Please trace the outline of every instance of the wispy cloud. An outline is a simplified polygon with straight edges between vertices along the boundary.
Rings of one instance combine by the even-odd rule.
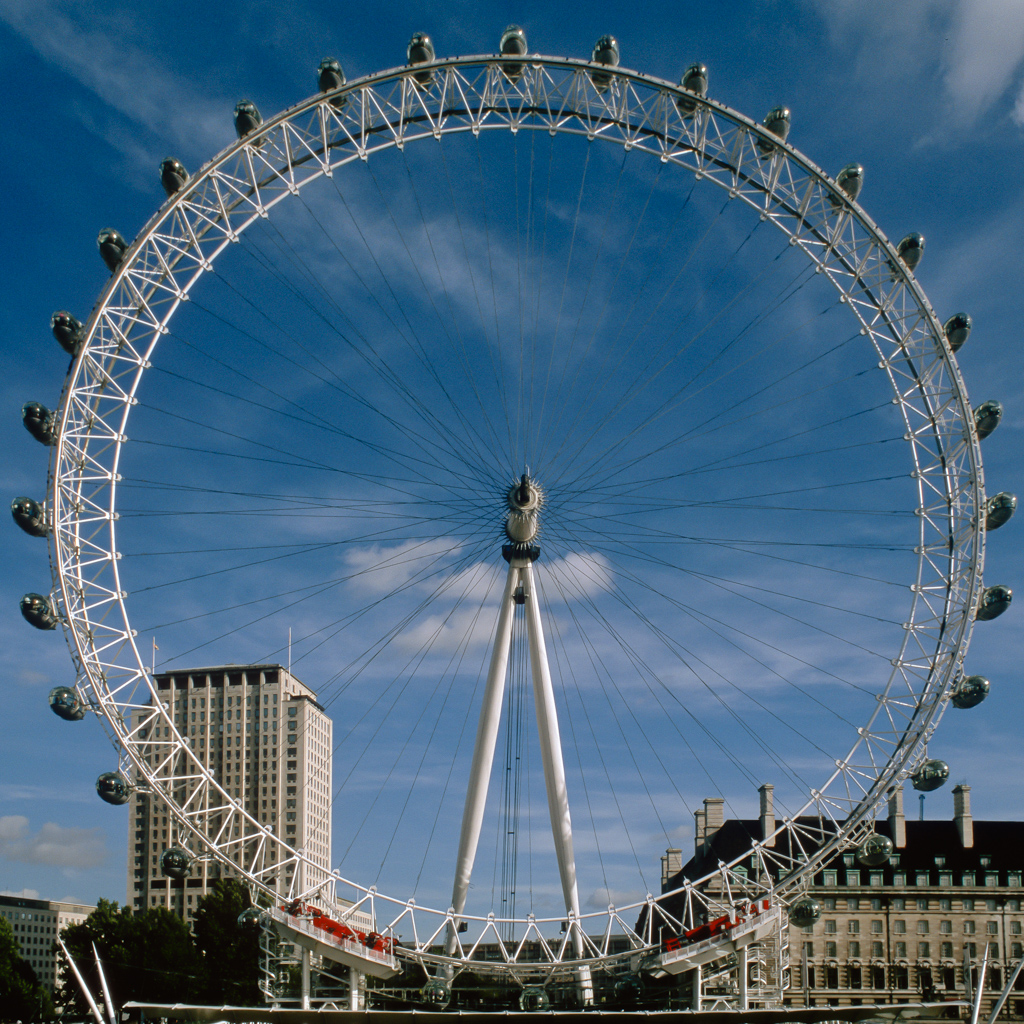
[[[0,816],[0,858],[8,861],[57,867],[70,871],[99,867],[109,856],[103,828],[91,828],[65,827],[51,822],[46,823],[35,833],[30,830],[28,817],[20,815]]]

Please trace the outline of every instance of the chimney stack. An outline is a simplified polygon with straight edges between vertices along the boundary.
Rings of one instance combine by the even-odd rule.
[[[902,786],[892,791],[888,805],[888,820],[891,838],[895,848],[900,849],[906,847],[906,820],[904,815],[903,798],[903,791]]]
[[[681,872],[682,866],[682,853],[681,849],[673,848],[669,848],[661,859],[662,865],[662,888],[664,892],[670,878]]]
[[[704,841],[706,832],[705,821],[705,811],[702,809],[694,811],[695,827],[695,855],[699,856],[703,849]]]
[[[773,799],[773,792],[774,788],[772,784],[764,784],[759,788],[760,800],[760,818],[761,836],[767,846],[775,846],[774,838],[768,839],[775,831],[775,821]]]
[[[954,811],[954,820],[963,848],[973,848],[973,820],[970,808],[970,786],[961,783],[953,789]]]

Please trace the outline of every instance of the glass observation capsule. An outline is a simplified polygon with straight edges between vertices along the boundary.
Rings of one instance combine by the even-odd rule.
[[[162,854],[160,860],[160,867],[163,874],[171,878],[180,880],[185,878],[191,873],[192,865],[192,858],[188,851],[179,846],[173,846],[166,849]]]
[[[596,63],[611,67],[617,67],[620,60],[620,53],[617,41],[611,34],[600,37],[594,47],[591,60]],[[591,79],[596,88],[603,93],[610,85],[614,76],[608,73],[600,71],[591,71]]]
[[[951,695],[950,700],[953,706],[959,709],[968,709],[977,706],[989,695],[990,683],[986,677],[980,676],[971,676],[961,679],[955,687]]]
[[[430,36],[424,33],[415,33],[411,38],[407,51],[407,64],[413,65],[429,62],[435,60],[435,51]],[[430,71],[424,71],[412,75],[416,84],[422,88],[428,88],[432,82],[434,74]]]
[[[994,530],[1006,524],[1012,517],[1017,506],[1017,497],[1009,492],[1001,492],[987,499],[985,507],[985,526],[988,531]]]
[[[440,1008],[448,1007],[451,997],[451,987],[441,978],[432,978],[425,984],[420,993],[423,1001],[433,1007]]]
[[[976,430],[979,440],[983,440],[992,434],[998,426],[1002,418],[1003,410],[1001,403],[996,400],[989,400],[978,406],[974,411],[974,417]]]
[[[105,264],[112,273],[117,270],[129,245],[116,229],[104,228],[98,233],[97,240],[98,249]]]
[[[189,182],[190,175],[181,162],[171,157],[167,157],[160,163],[160,174],[161,182],[168,197],[172,197]]]
[[[22,409],[22,417],[25,427],[36,440],[45,445],[51,446],[56,443],[55,416],[47,407],[37,402],[27,402]]]
[[[950,771],[948,764],[942,760],[934,759],[923,762],[920,766],[911,776],[911,781],[914,789],[924,792],[929,792],[940,788],[948,779]]]
[[[528,51],[527,41],[524,31],[520,26],[512,24],[505,29],[501,37],[499,45],[499,52],[504,56],[524,56]],[[516,81],[521,76],[524,65],[520,63],[505,63],[502,70],[512,81]]]
[[[983,591],[976,616],[978,620],[989,621],[1003,614],[1009,607],[1012,601],[1012,589],[1006,586],[998,585],[987,588]]]
[[[965,344],[969,337],[972,326],[971,317],[966,313],[960,312],[949,318],[942,327],[951,350],[955,353]]]
[[[784,142],[788,137],[791,126],[791,114],[789,109],[783,106],[778,106],[769,111],[763,122],[764,127],[772,134]],[[775,150],[775,146],[770,141],[758,138],[757,145],[762,156],[770,156]]]
[[[811,897],[805,897],[792,905],[789,909],[789,917],[791,922],[797,926],[804,927],[815,923],[821,917],[821,907],[819,902]]]
[[[122,805],[128,802],[130,798],[130,787],[124,776],[118,772],[107,772],[100,775],[96,781],[96,790],[101,799],[112,805]]]
[[[51,689],[48,695],[48,702],[51,709],[57,716],[67,721],[81,721],[85,715],[85,709],[75,690],[65,686],[59,686]]]
[[[680,81],[680,86],[690,92],[701,97],[706,96],[708,84],[708,69],[703,63],[695,62],[688,67]],[[699,105],[696,100],[688,97],[678,97],[677,106],[681,113],[685,115],[692,115]]]
[[[15,522],[23,531],[32,536],[39,537],[44,537],[49,533],[44,506],[30,498],[23,496],[19,496],[12,501],[11,508],[12,516]]]
[[[925,240],[922,234],[915,232],[908,235],[901,240],[897,247],[897,252],[901,260],[908,270],[912,272],[917,268],[923,255],[925,244]]]
[[[21,613],[29,624],[40,630],[56,630],[59,621],[48,598],[36,593],[27,593],[22,598],[20,602]]]
[[[321,60],[317,70],[319,91],[325,93],[338,89],[346,84],[346,77],[339,61],[329,57]]]
[[[64,350],[71,356],[75,356],[80,348],[82,339],[82,323],[69,312],[61,310],[53,313],[51,317],[51,329],[55,338]]]
[[[856,856],[858,861],[862,864],[869,867],[877,867],[887,862],[893,851],[894,847],[892,840],[888,837],[874,833],[866,839],[858,848]]]
[[[537,986],[525,986],[521,994],[519,1000],[519,1006],[521,1011],[526,1012],[543,1012],[549,1008],[549,999],[544,988]]]
[[[262,123],[262,117],[256,105],[251,100],[240,100],[234,108],[234,123],[237,136],[240,140],[259,127]]]
[[[641,976],[634,974],[629,974],[620,978],[615,982],[613,991],[615,999],[620,1005],[634,1006],[642,995],[643,986]]]
[[[851,201],[857,201],[862,188],[864,179],[864,167],[858,163],[851,163],[841,169],[836,178],[836,183],[839,188],[847,197]],[[841,205],[837,198],[833,196],[832,205],[835,210]]]
[[[252,928],[259,927],[261,923],[261,913],[260,909],[254,906],[250,906],[241,912],[238,917],[236,922],[239,927],[248,928]]]

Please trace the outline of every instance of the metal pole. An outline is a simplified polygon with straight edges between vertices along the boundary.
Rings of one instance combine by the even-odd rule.
[[[701,1008],[702,994],[702,969],[699,964],[692,972],[693,982],[691,1001],[691,1009],[695,1012],[699,1012]]]
[[[310,991],[311,987],[310,974],[310,952],[307,948],[303,947],[301,953],[301,1009],[306,1010],[310,1010]]]
[[[511,639],[512,617],[514,606],[513,595],[519,580],[523,560],[513,559],[510,563],[500,607],[491,660],[485,686],[462,822],[451,906],[458,916],[464,909],[481,830],[500,720]],[[449,926],[446,942],[446,955],[453,955],[457,942],[457,919]]]
[[[116,1012],[95,943],[93,941],[92,946],[103,993],[107,1016],[111,1024],[116,1024]]]
[[[522,570],[535,707],[552,831],[566,909],[569,913],[574,952],[577,959],[582,959],[584,951],[579,920],[580,913],[569,806],[557,714],[532,565],[529,561]],[[593,1001],[593,990],[589,968],[581,968],[578,976],[585,1005]]]
[[[984,993],[985,981],[989,957],[989,943],[986,944],[978,980],[976,996],[972,1010],[971,1020],[971,1024],[978,1024],[983,997]]]
[[[737,951],[738,988],[739,1008],[742,1011],[746,1011],[749,1007],[748,984],[748,965],[747,948],[744,947]]]
[[[1017,961],[1017,963],[998,1000],[988,1020],[988,1024],[993,1024],[1001,1011],[1024,965],[1024,958]]]
[[[98,1024],[106,1024],[92,995],[60,935],[57,935],[56,940],[64,954],[74,974],[80,988]]]
[[[349,997],[349,1010],[354,1012],[359,1010],[359,1002],[360,974],[355,967],[350,966],[349,971],[349,984],[350,988]]]

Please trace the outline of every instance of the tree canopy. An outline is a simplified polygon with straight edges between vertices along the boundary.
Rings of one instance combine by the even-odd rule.
[[[22,957],[10,923],[4,918],[0,918],[0,1021],[12,1021],[33,1022],[50,1019],[54,1016],[54,1006],[49,991],[38,979],[31,965]]]

